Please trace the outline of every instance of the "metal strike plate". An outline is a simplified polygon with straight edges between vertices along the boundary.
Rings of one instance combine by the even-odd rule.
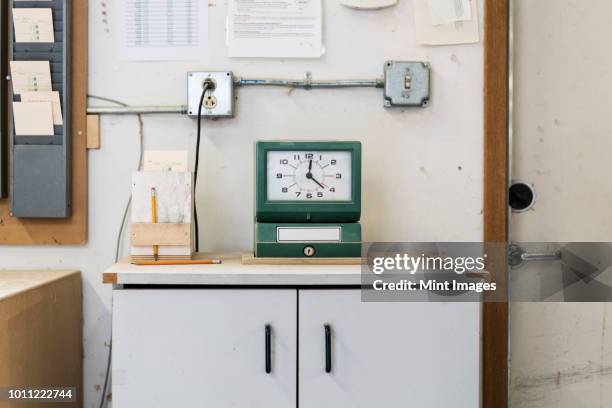
[[[201,112],[201,116],[206,118],[221,117],[234,117],[234,81],[232,72],[225,71],[217,72],[207,72],[199,71],[197,72],[188,72],[187,82],[188,86],[188,95],[187,112],[189,117],[197,117],[198,113],[199,105],[205,81],[211,81],[214,85],[213,89],[208,90],[205,97]]]
[[[430,64],[425,62],[386,61],[384,68],[384,107],[424,107],[428,105],[430,96]]]

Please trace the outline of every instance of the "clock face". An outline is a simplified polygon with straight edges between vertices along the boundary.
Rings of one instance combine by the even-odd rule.
[[[350,151],[267,151],[266,187],[267,199],[271,201],[352,201],[352,176],[351,172],[352,160],[352,155]]]

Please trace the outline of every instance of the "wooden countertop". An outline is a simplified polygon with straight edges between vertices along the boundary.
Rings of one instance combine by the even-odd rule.
[[[6,299],[15,295],[47,284],[61,279],[74,274],[79,274],[80,272],[76,270],[0,270],[0,300]]]
[[[336,286],[361,285],[361,266],[357,264],[338,265],[308,264],[263,264],[247,265],[242,262],[242,254],[202,254],[201,257],[222,259],[222,264],[216,265],[135,266],[127,258],[107,269],[103,275],[103,282],[113,284],[156,285],[243,285],[252,286],[259,285],[274,286],[331,285]]]

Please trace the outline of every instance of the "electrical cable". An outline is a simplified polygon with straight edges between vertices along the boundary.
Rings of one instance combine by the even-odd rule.
[[[205,96],[210,86],[210,83],[205,81],[203,84],[203,88],[199,102],[197,120],[197,136],[195,156],[194,179],[194,192],[196,191],[197,185],[198,172],[199,164],[200,144],[201,138],[201,129],[202,109]],[[194,204],[194,212],[195,234],[195,242],[196,252],[199,252],[200,247],[199,244],[199,227],[197,211],[197,205]]]
[[[111,329],[107,362],[104,382],[99,407],[103,408],[108,400],[106,397],[110,375],[110,371],[112,356],[112,307],[113,299],[111,293]],[[115,253],[115,263],[119,260],[121,242],[126,223],[127,217],[131,203],[131,194],[125,206],[116,240]],[[137,115],[139,130],[139,155],[137,167],[138,171],[142,168],[143,156],[144,132],[144,124],[141,113]],[[115,99],[93,95],[87,95],[88,98],[95,99],[112,103],[125,107],[129,107],[129,105]]]

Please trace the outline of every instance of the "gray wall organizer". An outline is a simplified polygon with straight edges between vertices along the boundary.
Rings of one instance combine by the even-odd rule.
[[[1,79],[6,77],[7,73],[8,57],[8,2],[2,0],[0,3],[0,199],[7,197],[8,191],[8,140],[7,121],[8,115],[7,110],[8,98],[7,89],[8,85],[7,81]]]
[[[11,8],[52,8],[55,39],[55,43],[16,43],[13,36],[12,18],[8,19],[11,25],[9,32],[11,46],[10,60],[23,61],[50,61],[52,84],[52,91],[59,91],[63,115],[63,126],[54,126],[54,136],[16,136],[14,129],[14,124],[11,119],[11,141],[10,146],[11,154],[10,193],[11,215],[15,217],[32,218],[68,218],[71,214],[71,164],[70,155],[71,151],[70,82],[70,0],[32,1],[10,1]],[[10,86],[10,100],[19,101],[19,95],[14,95]]]

